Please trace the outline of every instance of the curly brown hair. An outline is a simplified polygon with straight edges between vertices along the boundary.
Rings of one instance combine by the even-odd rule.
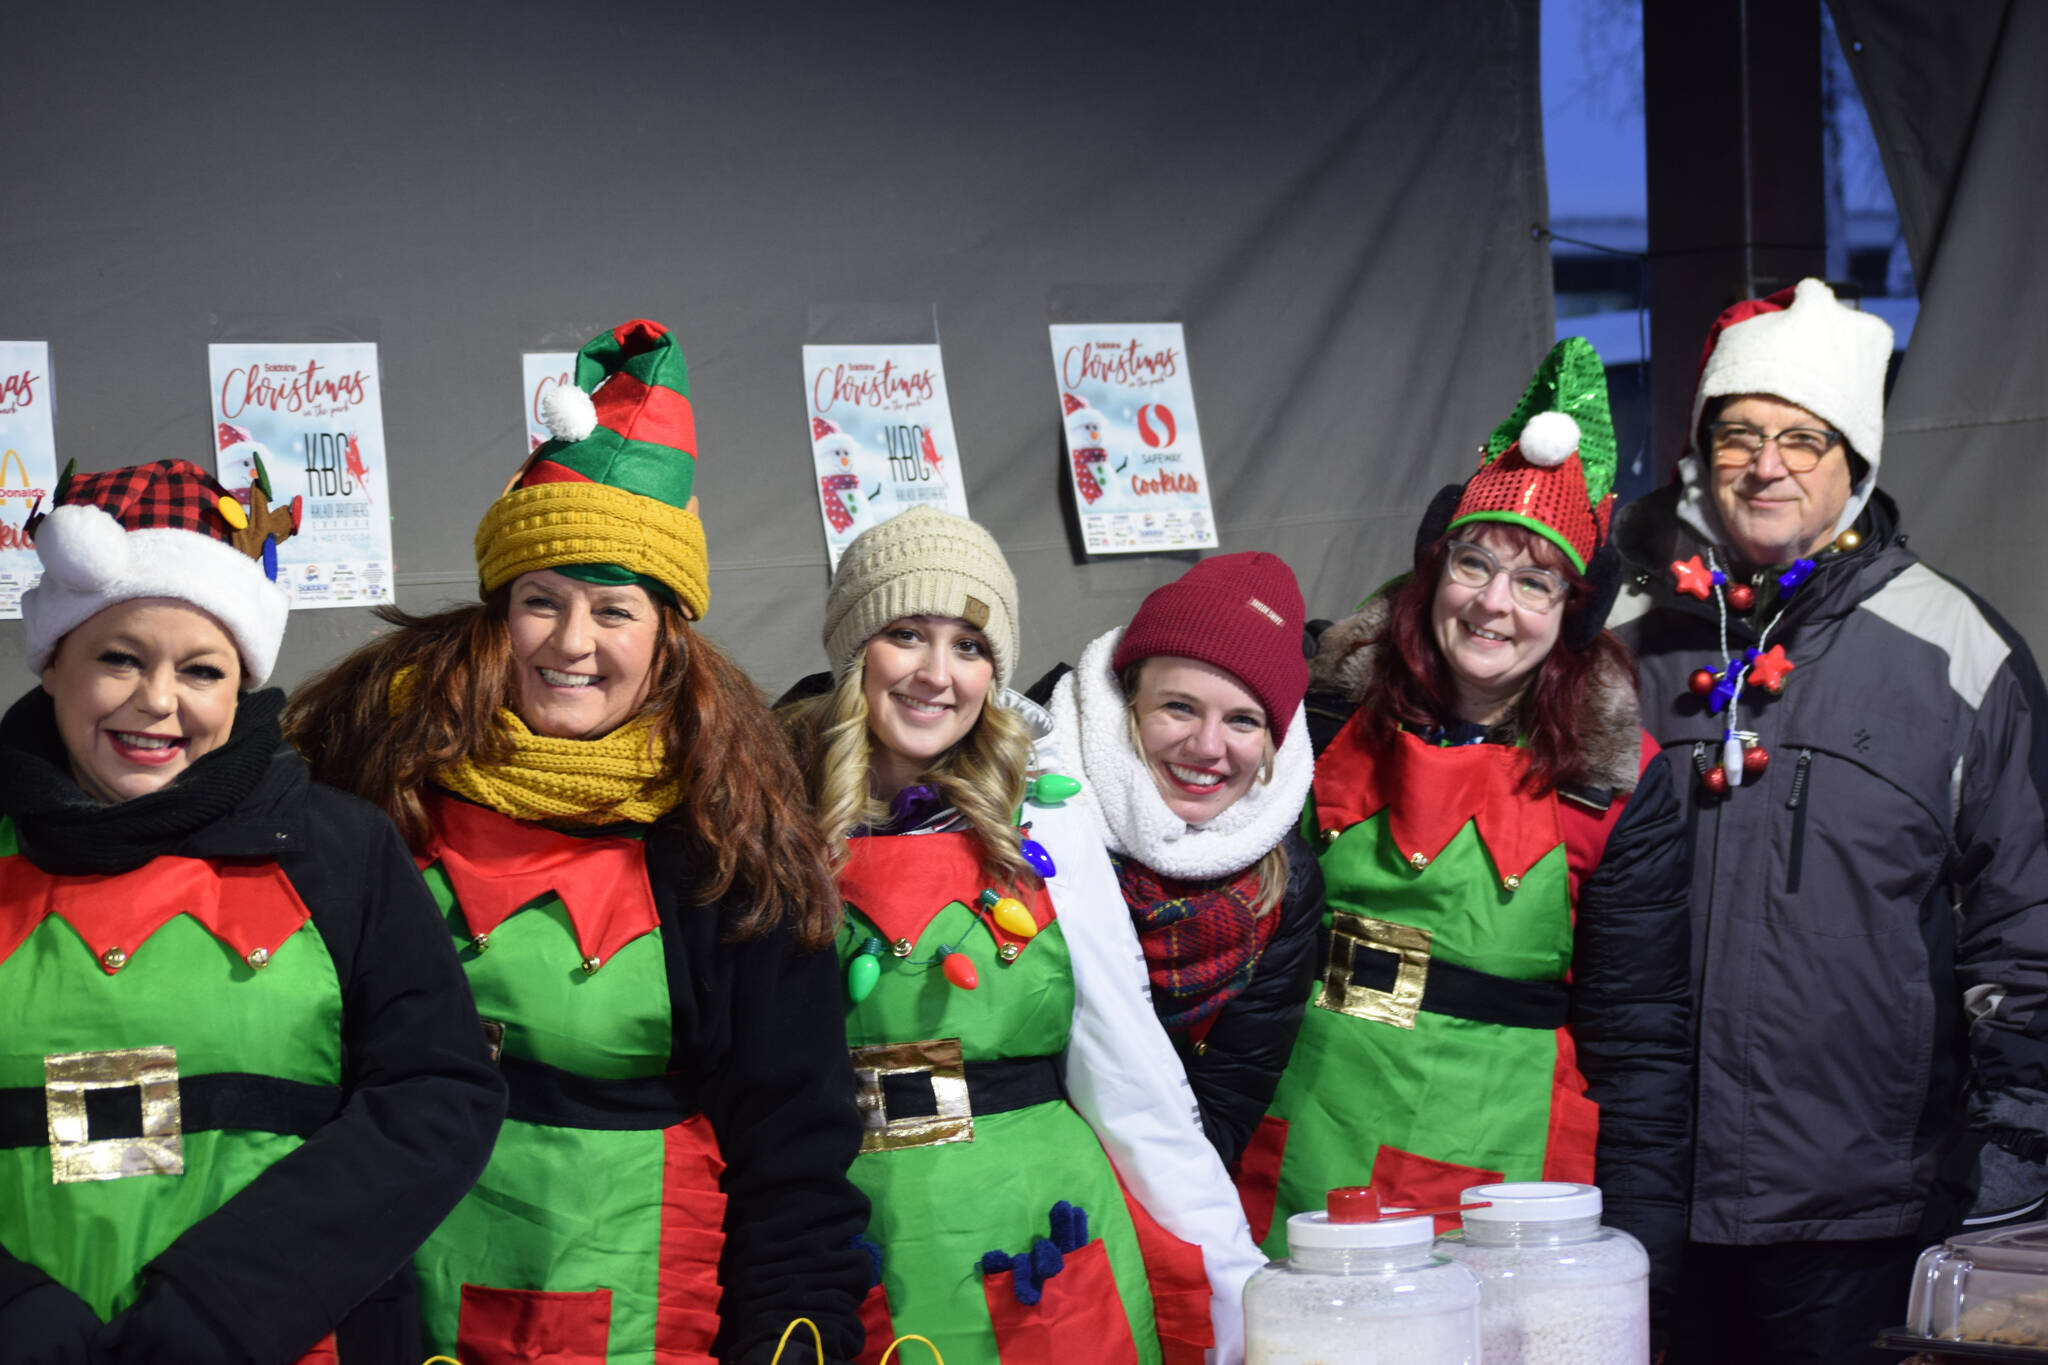
[[[758,688],[732,660],[690,627],[680,610],[664,601],[648,694],[637,714],[652,717],[669,762],[644,788],[678,787],[682,798],[654,824],[675,834],[709,873],[695,887],[699,904],[710,904],[737,889],[748,905],[730,932],[734,939],[759,937],[786,923],[804,948],[823,947],[836,933],[840,905],[798,771]],[[415,853],[423,850],[431,831],[423,798],[436,773],[465,760],[488,766],[510,760],[513,742],[499,719],[512,697],[513,662],[508,617],[512,586],[507,583],[480,602],[422,616],[383,606],[374,614],[397,628],[366,644],[298,689],[284,713],[285,736],[304,754],[317,779],[367,799],[388,814]],[[406,705],[392,708],[393,684],[406,673]]]

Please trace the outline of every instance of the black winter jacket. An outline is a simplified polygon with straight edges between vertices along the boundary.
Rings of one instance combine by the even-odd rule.
[[[1947,1235],[1974,1197],[1985,1215],[2025,1210],[2048,1186],[2048,1170],[2037,1161],[2048,1127],[2048,783],[2048,704],[2028,649],[1990,609],[1907,550],[1890,500],[1876,493],[1860,520],[1861,548],[1820,554],[1814,574],[1784,601],[1764,576],[1751,615],[1727,614],[1727,651],[1752,647],[1762,626],[1794,665],[1779,696],[1745,690],[1738,721],[1771,755],[1767,770],[1717,798],[1690,771],[1718,762],[1727,715],[1710,713],[1687,685],[1693,671],[1725,667],[1718,602],[1677,594],[1671,564],[1711,548],[1679,519],[1676,486],[1625,508],[1615,532],[1631,571],[1612,619],[1640,656],[1644,721],[1685,775],[1679,790],[1692,845],[1693,974],[1699,1006],[1698,1124],[1690,1219],[1695,1240],[1733,1244]]]
[[[371,805],[311,781],[303,761],[278,745],[277,693],[243,697],[240,710],[264,717],[256,735],[238,722],[235,738],[258,746],[252,784],[226,814],[163,845],[137,842],[131,868],[157,855],[274,863],[290,879],[331,957],[341,994],[341,1082],[329,1118],[219,1209],[190,1227],[146,1267],[141,1298],[99,1333],[94,1360],[273,1365],[293,1361],[333,1329],[343,1363],[418,1360],[418,1321],[407,1258],[476,1179],[487,1158],[505,1108],[505,1093],[440,916],[396,830]],[[32,692],[7,715],[3,809],[17,817],[23,855],[45,871],[67,872],[33,837],[31,785],[48,789],[70,783],[61,745],[47,720],[48,698]],[[45,1272],[0,1246],[0,1344],[12,1338],[10,1310],[53,1298]],[[182,797],[208,778],[202,758],[171,791]],[[78,792],[72,814],[118,816],[123,807],[99,807]],[[95,854],[123,859],[104,841]]]

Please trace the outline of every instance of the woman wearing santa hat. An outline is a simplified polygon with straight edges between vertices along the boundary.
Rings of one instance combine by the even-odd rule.
[[[0,1151],[0,1359],[9,1365],[418,1360],[417,1306],[403,1264],[481,1170],[506,1101],[437,911],[395,830],[375,811],[316,783],[279,737],[283,693],[264,689],[286,625],[287,596],[263,568],[267,550],[295,529],[298,508],[271,508],[262,468],[246,505],[184,460],[61,478],[48,513],[28,523],[45,572],[21,602],[31,662],[42,682],[0,718]]]
[[[1324,632],[1311,668],[1310,718],[1322,738],[1305,827],[1320,839],[1333,945],[1267,1122],[1244,1159],[1245,1184],[1278,1185],[1266,1245],[1281,1249],[1287,1215],[1321,1206],[1328,1188],[1370,1183],[1388,1204],[1455,1206],[1464,1187],[1503,1181],[1597,1182],[1609,1223],[1635,1234],[1650,1250],[1657,1301],[1669,1292],[1683,1240],[1691,1092],[1686,845],[1669,762],[1639,728],[1633,662],[1603,625],[1618,582],[1618,559],[1607,538],[1615,450],[1600,360],[1583,338],[1568,338],[1547,355],[1513,414],[1492,433],[1472,478],[1439,494],[1417,537],[1415,571]]]

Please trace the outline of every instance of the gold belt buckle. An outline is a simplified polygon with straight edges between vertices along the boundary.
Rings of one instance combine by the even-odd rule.
[[[863,1119],[864,1129],[861,1152],[886,1151],[950,1142],[973,1141],[973,1126],[960,1039],[950,1038],[852,1048],[851,1053],[857,1081],[857,1103]],[[884,1075],[923,1073],[929,1076],[937,1110],[934,1114],[892,1118],[887,1114],[882,1082]]]
[[[110,1180],[133,1176],[183,1173],[181,1103],[175,1049],[169,1046],[45,1055],[45,1096],[54,1183]],[[88,1094],[128,1088],[139,1091],[140,1135],[92,1139]]]
[[[1431,952],[1432,931],[1338,911],[1333,917],[1329,956],[1316,1003],[1321,1008],[1406,1029],[1413,1029],[1425,989]],[[1392,990],[1384,990],[1353,984],[1352,971],[1355,949],[1362,946],[1393,955],[1399,960]]]

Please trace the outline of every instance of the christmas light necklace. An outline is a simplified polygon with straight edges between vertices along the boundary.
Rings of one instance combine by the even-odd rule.
[[[1743,612],[1755,605],[1754,589],[1745,584],[1732,584],[1711,548],[1703,565],[1699,555],[1670,565],[1680,591],[1705,601],[1710,595],[1716,603],[1720,656],[1728,661],[1720,673],[1704,668],[1693,671],[1688,681],[1689,691],[1701,698],[1711,713],[1726,712],[1719,766],[1700,765],[1701,784],[1716,796],[1741,785],[1745,775],[1760,776],[1769,766],[1770,756],[1753,733],[1740,729],[1740,697],[1744,685],[1755,686],[1774,696],[1782,692],[1786,675],[1796,667],[1779,645],[1765,649],[1770,634],[1784,618],[1791,596],[1814,572],[1815,560],[1800,557],[1776,577],[1781,603],[1776,613],[1759,629],[1756,645],[1737,655],[1731,649],[1728,637],[1728,608]]]

